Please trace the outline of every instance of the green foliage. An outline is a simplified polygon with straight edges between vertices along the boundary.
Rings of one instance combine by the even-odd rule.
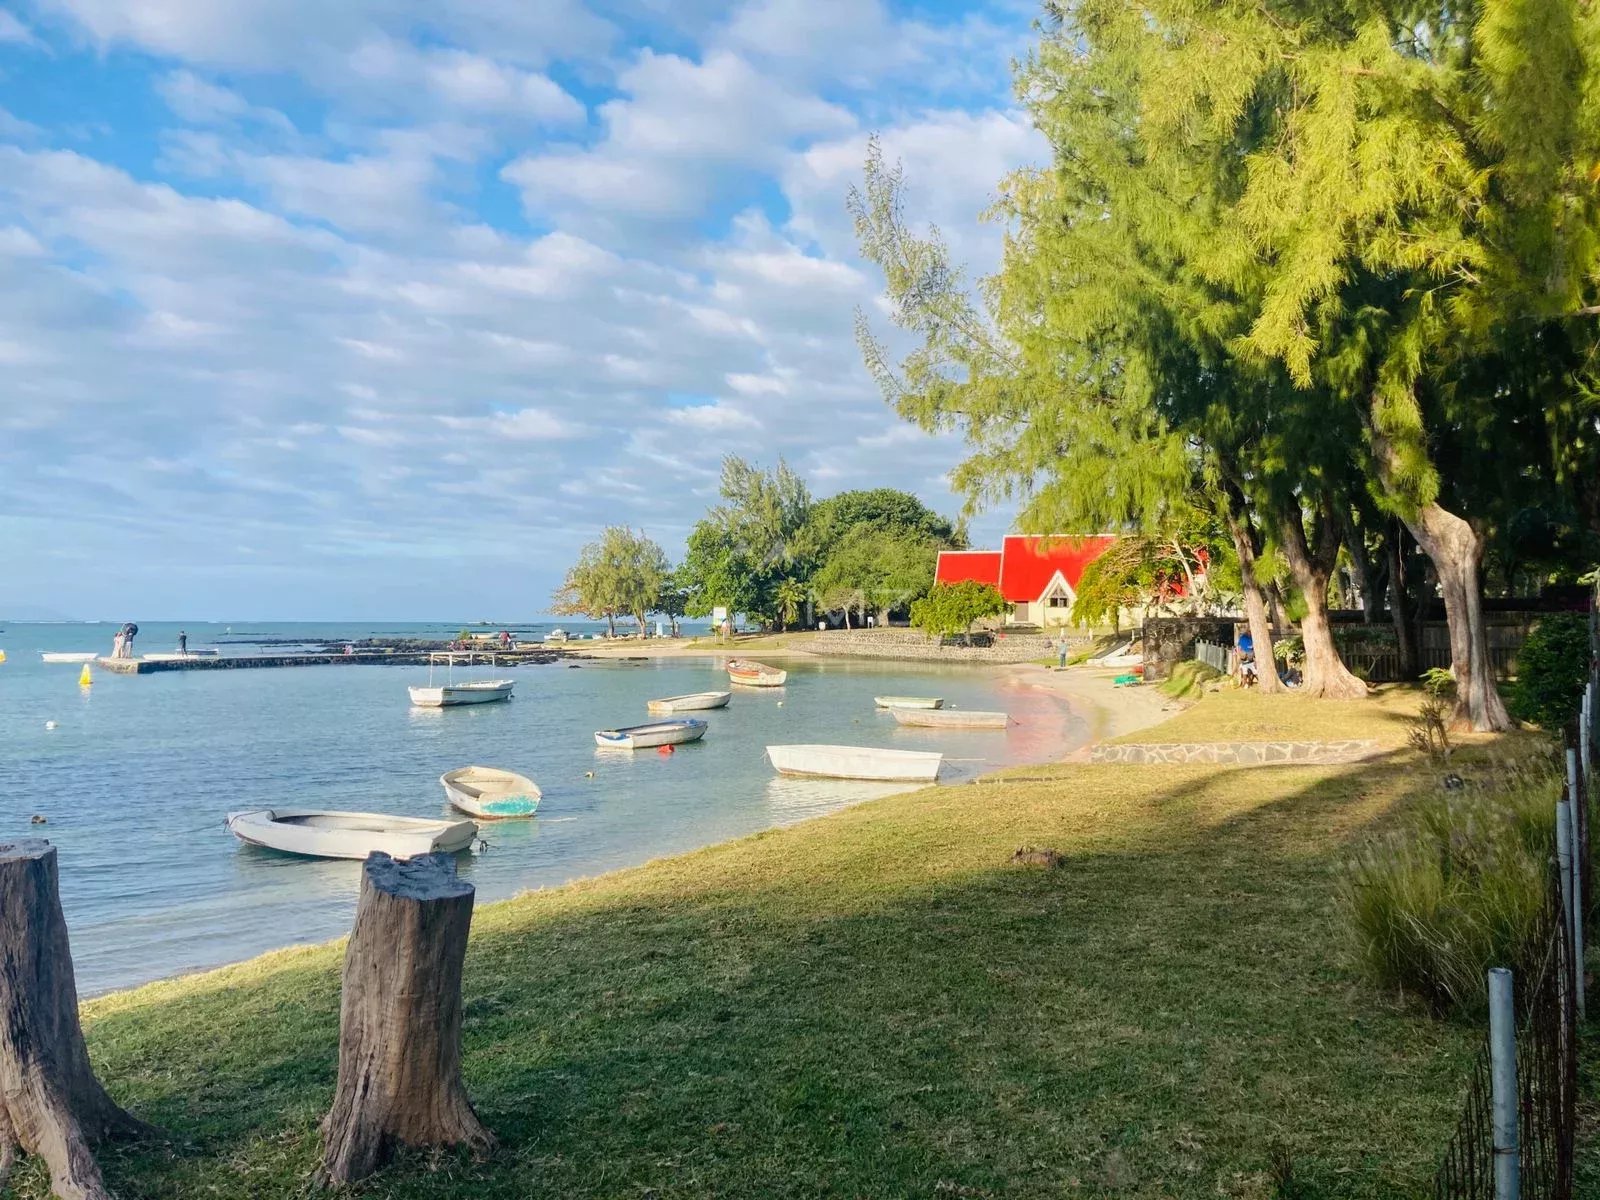
[[[806,587],[796,579],[786,578],[779,583],[774,592],[775,612],[782,630],[797,620],[808,594]]]
[[[1198,700],[1211,682],[1223,678],[1223,674],[1208,664],[1195,660],[1186,660],[1174,665],[1168,678],[1158,685],[1160,692],[1172,698],[1185,701]]]
[[[941,584],[933,586],[926,597],[913,603],[911,607],[911,624],[932,636],[961,634],[969,636],[972,624],[983,618],[997,616],[1005,612],[1007,605],[1000,593],[992,586],[968,580],[954,585]]]
[[[1422,677],[1424,698],[1407,734],[1409,745],[1425,754],[1435,765],[1442,765],[1449,760],[1452,750],[1449,735],[1449,721],[1455,707],[1457,687],[1453,674],[1448,669],[1430,668]]]
[[[884,530],[865,524],[852,525],[833,546],[813,581],[826,611],[872,608],[885,613],[894,608],[907,606],[931,589],[939,545],[925,534],[910,529]]]
[[[1562,781],[1556,763],[1543,761],[1505,768],[1486,787],[1432,800],[1412,827],[1366,846],[1353,861],[1345,889],[1345,910],[1362,958],[1375,983],[1414,994],[1438,1013],[1478,1013],[1485,1004],[1485,972],[1492,965],[1529,966],[1546,899],[1555,804]]]
[[[659,544],[625,526],[611,526],[604,530],[599,541],[586,545],[553,598],[552,612],[562,615],[581,615],[607,620],[610,632],[615,633],[615,617],[625,614],[634,617],[643,633],[646,614],[655,610],[670,570],[668,561]]]
[[[769,472],[731,455],[723,463],[720,491],[723,502],[715,507],[690,532],[682,579],[688,591],[687,612],[695,616],[707,616],[719,605],[763,620],[775,615],[774,589],[801,558],[800,535],[813,506],[805,482],[781,459]]]
[[[1553,614],[1541,618],[1518,653],[1517,676],[1512,693],[1512,707],[1519,717],[1548,729],[1557,729],[1578,715],[1590,652],[1587,617],[1578,614]]]

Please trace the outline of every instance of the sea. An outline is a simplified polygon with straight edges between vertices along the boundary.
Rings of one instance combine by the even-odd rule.
[[[1086,718],[1057,697],[998,669],[881,662],[789,661],[785,688],[737,690],[728,708],[701,714],[712,726],[705,738],[670,755],[600,749],[593,731],[650,720],[644,705],[651,698],[728,687],[713,657],[455,668],[454,679],[514,677],[517,689],[509,702],[440,710],[411,707],[406,686],[428,681],[428,667],[368,665],[185,671],[125,677],[100,671],[82,688],[77,665],[42,663],[40,651],[110,651],[114,623],[4,623],[0,648],[0,839],[43,836],[59,848],[60,885],[80,994],[91,995],[238,960],[287,944],[324,941],[349,931],[361,864],[298,858],[240,844],[222,825],[229,811],[265,807],[346,809],[431,817],[449,816],[438,776],[468,763],[508,768],[536,779],[544,793],[536,818],[484,825],[485,846],[460,858],[459,871],[487,902],[805,819],[899,790],[902,786],[779,778],[764,757],[770,743],[827,742],[943,751],[952,786],[999,766],[1052,760],[1089,740]],[[275,654],[372,637],[450,638],[461,623],[140,623],[136,653],[172,650],[181,628],[191,649],[215,646],[225,655]],[[1006,732],[904,730],[872,703],[884,693],[942,695],[950,706],[1008,710],[1016,721]],[[536,641],[553,625],[472,626]],[[574,634],[600,628],[586,622],[563,622]]]

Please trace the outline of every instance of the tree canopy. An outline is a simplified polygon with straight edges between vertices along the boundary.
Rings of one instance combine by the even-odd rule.
[[[553,599],[552,611],[561,615],[582,615],[607,621],[610,634],[614,635],[617,615],[633,616],[643,634],[647,613],[658,610],[669,571],[669,560],[660,546],[640,532],[636,533],[624,525],[605,528],[599,540],[584,546],[577,562],[569,571]]]

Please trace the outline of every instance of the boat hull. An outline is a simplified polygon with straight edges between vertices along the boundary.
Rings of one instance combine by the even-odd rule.
[[[479,684],[432,686],[413,686],[408,689],[412,705],[422,707],[445,707],[487,703],[510,699],[514,686],[514,680],[497,680]]]
[[[735,660],[729,661],[726,665],[726,671],[733,682],[746,686],[757,687],[773,687],[782,686],[786,683],[787,671],[749,660]]]
[[[474,821],[450,821],[400,817],[384,814],[319,810],[265,809],[230,813],[226,825],[244,843],[307,857],[363,860],[376,851],[402,860],[433,852],[452,853],[468,848],[479,829]]]
[[[469,767],[445,773],[440,779],[450,805],[476,819],[485,820],[500,820],[532,817],[536,814],[542,795],[538,787],[533,781],[515,773],[491,768]]]
[[[647,701],[647,711],[654,713],[667,713],[710,710],[725,707],[731,698],[731,691],[699,693],[655,699]]]
[[[780,774],[791,776],[900,782],[935,782],[944,756],[936,752],[904,751],[852,746],[814,745],[770,746],[766,748],[769,759]]]
[[[77,664],[94,662],[101,656],[95,652],[41,652],[41,661],[47,663],[66,663]]]
[[[909,727],[1005,730],[1011,722],[1006,712],[961,710],[925,710],[894,708],[891,712],[898,725]]]
[[[874,698],[875,705],[880,708],[893,709],[897,708],[935,710],[942,708],[944,702],[943,698],[935,697],[893,696],[879,696]]]
[[[597,731],[593,737],[600,748],[635,750],[677,745],[699,740],[707,732],[707,722],[691,719],[610,730]]]

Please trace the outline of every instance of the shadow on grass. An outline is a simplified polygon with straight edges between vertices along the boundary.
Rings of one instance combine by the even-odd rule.
[[[1300,1195],[1387,1196],[1421,1191],[1452,1126],[1474,1037],[1377,998],[1353,975],[1337,945],[1336,864],[1344,846],[1406,797],[1406,772],[1378,763],[1361,768],[1169,769],[1158,791],[1129,796],[1125,767],[1084,768],[1080,788],[964,789],[904,796],[602,881],[481,909],[467,967],[467,1086],[503,1147],[489,1163],[412,1158],[376,1178],[369,1194],[394,1197],[793,1196],[1271,1195],[1274,1154],[1293,1160]],[[157,1004],[116,1004],[91,1022],[93,1056],[116,1096],[175,1135],[172,1146],[132,1147],[107,1156],[108,1176],[123,1196],[299,1196],[317,1150],[316,1123],[332,1092],[337,1034],[337,954],[332,948],[258,976],[226,971]],[[1056,871],[1011,868],[1008,853],[1023,841],[1060,847],[1068,862]]]

